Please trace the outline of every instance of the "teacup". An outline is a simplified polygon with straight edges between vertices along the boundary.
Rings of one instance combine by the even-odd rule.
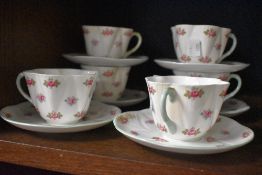
[[[230,83],[214,78],[193,77],[183,76],[153,76],[151,77],[146,77],[147,86],[150,98],[150,105],[155,124],[160,131],[165,136],[172,139],[187,141],[192,141],[200,139],[215,123],[218,118],[221,107],[224,100],[228,99],[230,95],[225,95]]]
[[[142,38],[140,33],[132,31],[134,30],[130,28],[117,27],[105,26],[90,26],[84,25],[82,27],[84,35],[85,43],[87,54],[91,56],[104,57],[120,58],[124,58],[130,55],[136,51],[140,46],[142,42]],[[130,40],[133,36],[136,36],[138,40],[137,41],[136,45],[131,49],[127,51],[127,50]]]
[[[178,25],[171,27],[175,52],[179,61],[189,63],[220,63],[224,59],[230,55],[235,49],[237,44],[237,40],[235,34],[231,33],[231,29],[227,28],[220,27],[212,25],[190,25],[184,24],[182,25]],[[223,54],[229,37],[234,41],[231,47],[227,52]]]
[[[18,89],[21,94],[30,102],[34,105],[36,109],[40,114],[40,116],[44,119],[49,123],[55,125],[66,124],[70,124],[77,123],[87,113],[89,106],[95,87],[96,76],[96,72],[92,71],[88,71],[75,69],[34,69],[25,71],[24,71],[17,76],[16,83]],[[26,81],[30,96],[25,93],[22,88],[20,82],[24,76]]]
[[[220,79],[220,80],[229,82],[231,79],[235,79],[237,81],[237,85],[235,89],[230,94],[230,98],[236,95],[239,91],[242,85],[242,81],[239,75],[235,74],[231,74],[230,72],[217,73],[213,73],[209,72],[210,73],[204,72],[193,72],[179,71],[173,70],[173,73],[178,76],[182,76],[199,77],[216,78]]]
[[[80,66],[84,69],[96,71],[98,72],[98,75],[96,88],[94,94],[94,99],[97,100],[105,102],[110,102],[118,100],[122,95],[125,89],[131,67],[106,67],[90,66],[82,65]]]

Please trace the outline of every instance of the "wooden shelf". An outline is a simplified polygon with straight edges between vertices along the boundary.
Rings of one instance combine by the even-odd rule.
[[[101,128],[85,132],[66,134],[47,134],[30,132],[16,128],[2,121],[0,129],[0,161],[4,162],[66,173],[81,174],[91,173],[98,174],[173,174],[205,174],[213,175],[224,174],[234,175],[235,174],[262,174],[262,150],[262,135],[261,131],[262,125],[262,118],[260,117],[262,108],[262,98],[244,97],[245,101],[252,105],[251,110],[240,116],[235,118],[239,122],[253,129],[255,133],[255,139],[250,143],[238,149],[224,153],[212,155],[190,155],[171,153],[156,150],[139,145],[123,136],[115,130],[113,124],[110,124]]]

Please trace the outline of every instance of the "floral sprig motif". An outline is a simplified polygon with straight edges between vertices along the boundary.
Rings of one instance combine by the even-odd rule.
[[[78,113],[74,114],[74,117],[79,118],[83,118],[85,116],[86,112],[82,112],[84,111],[80,112],[76,112]]]
[[[62,118],[63,115],[59,112],[54,112],[54,111],[50,113],[48,113],[47,117],[54,120]]]
[[[136,131],[132,130],[131,130],[130,133],[136,136],[140,134]]]
[[[248,138],[246,137],[250,136],[250,132],[248,131],[246,131],[242,133],[242,138]]]
[[[220,50],[222,45],[219,43],[218,42],[215,46],[216,50]]]
[[[183,61],[186,62],[190,62],[191,60],[192,59],[188,56],[184,54],[179,58]]]
[[[49,86],[50,88],[57,87],[61,84],[60,83],[58,80],[54,80],[53,78],[49,78],[49,79],[44,81],[44,85],[48,88]]]
[[[150,94],[154,95],[156,92],[156,91],[153,86],[150,86],[149,84],[148,89],[149,94]]]
[[[221,74],[218,78],[223,81],[227,81],[229,77],[227,74]]]
[[[216,31],[212,28],[205,30],[204,33],[206,35],[210,38],[212,38],[216,36]]]
[[[114,31],[111,29],[106,28],[106,30],[105,28],[102,32],[102,35],[106,36],[110,36],[113,35]]]
[[[42,94],[38,94],[36,97],[39,102],[41,103],[45,101],[46,97]]]
[[[103,72],[103,74],[102,75],[106,77],[110,77],[114,75],[113,74],[114,72],[110,70]]]
[[[200,129],[198,128],[199,129],[195,129],[193,126],[192,128],[183,130],[182,133],[185,135],[191,136],[195,136],[199,134],[200,133]]]
[[[177,35],[181,35],[182,36],[186,34],[186,33],[185,29],[183,29],[179,27],[179,28],[176,29],[176,33]]]
[[[167,132],[167,130],[165,126],[158,123],[157,126],[158,129],[163,132]]]
[[[135,117],[129,114],[125,114],[127,115],[122,115],[117,118],[117,121],[121,123],[121,124],[125,124],[128,123],[129,119],[133,119]]]
[[[128,31],[123,34],[128,37],[132,37],[133,35],[133,31]]]
[[[122,42],[121,41],[117,41],[113,44],[115,45],[113,46],[118,48],[122,46]]]
[[[89,79],[88,79],[84,82],[82,83],[86,86],[92,86],[94,82],[94,78],[92,77]]]
[[[227,93],[227,89],[224,90],[223,89],[219,95],[221,97],[225,97]]]
[[[32,79],[26,79],[26,82],[27,86],[30,86],[28,87],[33,86],[35,85],[35,81]]]
[[[203,57],[202,57],[198,59],[200,62],[205,63],[209,63],[213,60],[209,57],[207,56]]]
[[[211,118],[213,111],[209,110],[203,110],[201,113],[201,114],[204,118],[205,119]]]
[[[168,142],[168,141],[162,138],[158,137],[152,137],[152,139],[156,140],[154,141],[164,142]]]
[[[67,97],[65,100],[65,101],[68,105],[72,106],[77,103],[78,99],[76,97],[72,96],[73,97]]]
[[[209,142],[213,142],[217,140],[213,137],[211,136],[210,136],[208,137],[206,137],[206,141]]]
[[[109,97],[113,96],[113,92],[105,91],[107,92],[103,92],[101,95],[105,97]]]
[[[93,46],[97,46],[99,42],[98,40],[94,39],[93,38],[91,42]]]
[[[193,87],[191,90],[190,92],[190,90],[186,90],[185,94],[184,95],[186,98],[187,96],[189,100],[190,99],[192,98],[194,100],[197,98],[201,98],[204,93],[205,92],[201,89]]]

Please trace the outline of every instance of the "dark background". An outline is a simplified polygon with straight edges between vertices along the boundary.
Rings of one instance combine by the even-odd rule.
[[[127,86],[129,88],[146,90],[144,78],[146,76],[155,74],[164,75],[172,74],[171,70],[167,70],[156,65],[153,60],[160,57],[175,57],[171,35],[170,27],[179,24],[211,24],[231,28],[233,33],[237,36],[238,40],[237,49],[226,60],[244,62],[252,65],[239,73],[243,81],[243,85],[238,95],[262,96],[262,62],[261,54],[262,46],[261,42],[262,20],[262,1],[257,0],[183,0],[82,0],[2,0],[0,3],[0,73],[2,77],[0,88],[0,107],[20,102],[24,100],[16,89],[15,82],[17,74],[23,70],[42,67],[73,67],[80,68],[77,64],[72,63],[62,58],[60,54],[75,52],[84,52],[84,42],[82,34],[81,25],[85,24],[90,25],[103,25],[129,27],[134,29],[142,34],[143,38],[143,42],[141,47],[136,54],[149,56],[149,61],[141,65],[132,68]]]

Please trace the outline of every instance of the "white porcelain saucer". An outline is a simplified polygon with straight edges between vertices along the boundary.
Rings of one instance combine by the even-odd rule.
[[[8,106],[4,108],[0,111],[2,118],[9,123],[15,126],[26,130],[38,132],[53,133],[64,133],[84,131],[94,129],[102,126],[106,124],[110,123],[117,114],[121,113],[121,110],[117,107],[110,105],[105,104],[98,102],[92,101],[89,108],[87,116],[82,119],[77,124],[67,125],[51,125],[46,122],[37,112],[31,103],[25,102],[12,106]]]
[[[122,97],[115,101],[111,101],[109,102],[107,101],[103,103],[107,103],[112,105],[115,105],[120,107],[131,106],[139,103],[145,100],[148,96],[146,92],[138,90],[126,89],[123,93]]]
[[[215,125],[201,140],[193,142],[188,142],[176,140],[169,139],[162,135],[157,128],[154,123],[150,109],[145,109],[140,111],[135,111],[123,113],[117,116],[113,121],[116,129],[124,135],[130,139],[136,142],[145,146],[157,149],[171,152],[191,154],[210,154],[219,153],[231,150],[239,147],[244,145],[248,143],[253,139],[254,135],[252,130],[242,125],[230,118],[224,117],[222,115]]]
[[[148,60],[148,57],[146,56],[131,56],[127,58],[118,58],[100,57],[90,56],[82,54],[74,53],[70,53],[72,54],[63,54],[62,56],[72,62],[81,64],[95,66],[114,67],[114,66],[118,67],[122,67],[133,66],[141,64]]]
[[[231,98],[227,100],[223,103],[220,114],[223,115],[224,115],[228,117],[233,117],[241,114],[249,110],[250,108],[251,107],[244,102],[244,101],[233,98]]]
[[[219,64],[210,64],[192,63],[182,63],[175,59],[166,59],[162,58],[164,59],[155,59],[154,61],[160,66],[164,68],[169,69],[180,71],[202,72],[211,72],[215,73],[228,72],[234,72],[242,70],[249,66],[249,64],[238,62],[226,61],[222,62]]]

